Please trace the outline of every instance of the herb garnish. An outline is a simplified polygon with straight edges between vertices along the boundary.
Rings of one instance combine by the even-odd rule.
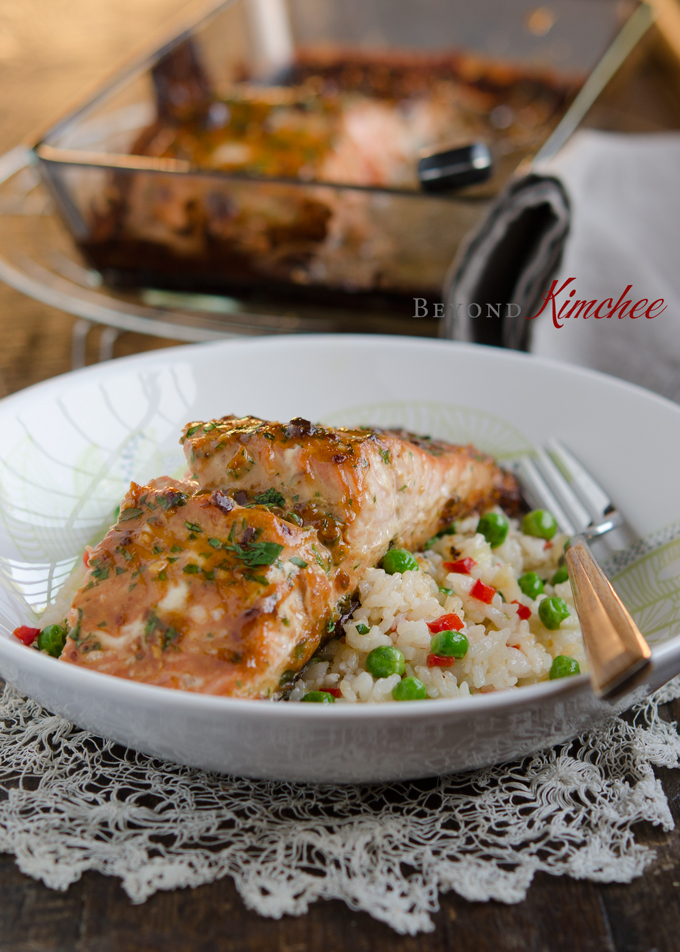
[[[250,505],[278,506],[281,507],[285,506],[285,497],[279,492],[272,487],[263,492],[254,496],[254,502]]]
[[[243,577],[249,580],[254,581],[262,585],[268,585],[269,583],[266,577],[252,573],[248,572],[244,572]]]
[[[122,522],[129,521],[137,518],[142,515],[142,509],[129,507],[121,511],[118,522]]]
[[[296,556],[291,556],[290,561],[297,566],[302,569],[303,569],[308,567],[308,563],[304,561],[300,558]]]
[[[147,641],[149,640],[156,630],[159,630],[159,641],[161,649],[164,651],[171,645],[179,639],[180,634],[174,627],[167,625],[160,620],[156,614],[152,611],[146,624],[144,634]]]
[[[283,545],[271,542],[251,542],[243,546],[237,543],[233,544],[223,544],[224,549],[234,553],[236,557],[245,563],[247,567],[270,565],[275,562],[283,549]]]
[[[187,497],[186,493],[169,490],[164,493],[157,496],[157,503],[165,510],[178,506],[182,506],[186,504]]]

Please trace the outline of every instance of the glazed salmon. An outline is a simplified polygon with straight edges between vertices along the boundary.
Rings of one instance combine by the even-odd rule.
[[[279,515],[314,527],[332,554],[334,566],[347,572],[353,585],[366,567],[376,564],[391,545],[417,550],[434,534],[471,510],[488,508],[496,502],[511,504],[517,492],[514,478],[499,468],[492,458],[469,446],[458,446],[397,430],[327,428],[299,418],[286,423],[270,423],[254,417],[228,418],[187,424],[182,439],[192,476],[205,489],[222,489],[242,503],[267,501]]]
[[[131,485],[117,523],[90,555],[88,576],[74,599],[69,620],[70,633],[60,659],[105,673],[166,687],[238,697],[261,698],[277,696],[352,608],[352,595],[366,567],[376,565],[391,545],[417,549],[436,532],[470,511],[512,501],[516,484],[492,459],[469,446],[461,447],[395,430],[326,428],[298,418],[286,423],[271,423],[252,417],[223,419],[187,424],[182,439],[192,476],[179,482],[163,477],[146,486]]]
[[[329,580],[330,557],[313,530],[282,520],[264,507],[243,508],[218,492],[191,492],[191,486],[167,483],[162,489],[133,485],[123,501],[118,522],[90,555],[88,578],[74,598],[69,620],[70,633],[60,659],[94,670],[155,685],[237,697],[268,697],[276,694],[295,671],[304,665],[343,613],[336,603],[346,594],[334,595],[338,583]]]

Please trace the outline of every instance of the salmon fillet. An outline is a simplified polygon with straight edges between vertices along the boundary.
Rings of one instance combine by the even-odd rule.
[[[397,430],[326,428],[298,418],[286,423],[270,423],[254,417],[237,418],[229,416],[216,421],[189,423],[181,439],[192,475],[203,489],[223,489],[241,504],[268,498],[275,512],[314,527],[332,554],[334,565],[348,571],[353,582],[365,568],[378,562],[390,545],[416,550],[435,534],[465,514],[501,501],[508,505],[518,498],[514,478],[499,468],[493,459],[470,446],[458,446]]]
[[[352,609],[352,595],[366,567],[376,565],[391,545],[416,549],[463,514],[517,498],[515,480],[472,446],[460,447],[397,430],[325,428],[299,418],[283,423],[232,417],[186,425],[182,438],[192,478],[177,482],[164,477],[144,487],[133,484],[122,504],[118,522],[91,554],[86,582],[76,594],[69,618],[70,633],[60,659],[102,672],[162,686],[237,697],[275,698]]]
[[[287,682],[287,669],[297,670],[306,663],[340,616],[327,571],[331,559],[312,529],[300,527],[280,519],[263,506],[246,509],[219,493],[188,493],[186,484],[168,485],[162,489],[132,485],[122,504],[119,521],[90,555],[87,583],[76,593],[69,618],[70,633],[60,659],[105,673],[157,685],[212,694],[259,698],[274,695]]]

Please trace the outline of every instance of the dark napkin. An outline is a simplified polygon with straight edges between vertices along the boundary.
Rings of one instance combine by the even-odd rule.
[[[571,210],[569,198],[563,184],[553,176],[532,173],[513,181],[495,201],[480,224],[467,238],[450,269],[444,288],[445,316],[442,333],[447,338],[523,350],[529,350],[531,323],[525,317],[537,311],[561,261],[565,242],[570,228]]]

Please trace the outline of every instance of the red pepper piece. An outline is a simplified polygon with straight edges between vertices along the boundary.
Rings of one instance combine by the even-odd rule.
[[[531,616],[531,609],[523,604],[516,600],[512,600],[512,604],[516,604],[518,607],[517,613],[519,618],[522,620],[528,620]]]
[[[456,659],[453,657],[438,656],[434,654],[429,654],[427,657],[427,666],[431,667],[435,666],[442,667],[452,667],[455,663]]]
[[[464,626],[459,616],[454,613],[449,614],[445,614],[434,621],[427,623],[428,629],[433,633],[437,633],[442,631],[451,630],[460,631]]]
[[[486,585],[479,580],[477,580],[470,591],[470,595],[480,601],[487,604],[491,604],[496,591],[493,587]]]
[[[336,698],[341,698],[342,694],[341,690],[336,688],[325,688],[320,690],[330,694]]]
[[[40,629],[26,626],[21,626],[16,628],[13,633],[16,638],[26,645],[31,645],[38,637],[40,633]]]
[[[452,572],[458,574],[471,575],[471,568],[477,564],[476,561],[471,558],[465,558],[460,560],[452,562],[444,562],[443,565],[447,572]]]

